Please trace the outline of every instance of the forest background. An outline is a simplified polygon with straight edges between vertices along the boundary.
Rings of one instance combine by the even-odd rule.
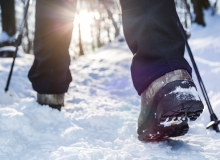
[[[101,47],[109,43],[116,41],[124,41],[122,25],[120,6],[118,0],[77,0],[77,9],[73,23],[74,23],[74,28],[73,32],[72,41],[69,51],[72,58],[76,58],[82,55],[92,53],[96,51]],[[177,12],[183,25],[187,29],[189,29],[192,23],[196,23],[200,25],[205,27],[206,25],[203,13],[205,9],[211,9],[213,16],[220,10],[218,0],[175,0]],[[35,28],[35,6],[36,0],[32,0],[29,10],[27,23],[25,27],[24,35],[22,45],[25,53],[33,54],[33,43]],[[15,0],[16,14],[16,23],[18,29],[19,27],[23,13],[26,0]]]

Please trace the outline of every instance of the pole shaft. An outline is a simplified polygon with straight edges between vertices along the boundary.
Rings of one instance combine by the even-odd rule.
[[[204,97],[209,110],[210,114],[214,114],[214,112],[212,108],[211,103],[210,103],[208,95],[203,82],[199,72],[198,68],[194,59],[194,57],[191,50],[188,42],[187,39],[184,29],[178,17],[178,25],[180,28],[181,33],[184,38],[186,45],[186,49],[187,47],[188,53],[190,58],[195,72],[200,86]]]
[[[7,92],[9,87],[10,82],[12,74],[15,61],[15,58],[17,54],[18,48],[17,41],[16,44],[16,48],[15,52],[13,56],[13,60],[10,71],[7,81],[6,87],[5,88],[5,92]]]
[[[214,112],[211,106],[211,104],[209,100],[208,95],[203,82],[199,72],[198,69],[198,68],[194,59],[192,52],[188,43],[188,41],[186,41],[186,46],[191,60],[193,65],[194,70],[197,76],[198,81],[200,86],[205,99],[207,105],[209,110],[210,114],[213,114]]]

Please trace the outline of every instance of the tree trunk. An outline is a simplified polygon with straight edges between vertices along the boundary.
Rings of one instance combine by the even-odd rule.
[[[209,9],[210,4],[208,0],[192,0],[192,1],[194,8],[194,12],[196,16],[194,22],[198,23],[199,24],[204,26],[206,25],[204,19],[203,8],[207,9],[208,7]]]
[[[184,3],[188,14],[190,15],[190,19],[192,22],[192,15],[190,11],[190,6],[187,1],[188,0],[183,0]]]
[[[115,29],[115,38],[119,35],[120,31],[120,28],[115,20],[114,21],[113,14],[110,10],[106,5],[104,1],[102,0],[101,1],[103,4],[107,12],[108,16],[108,17],[112,22],[113,25]]]
[[[84,54],[82,42],[81,35],[81,31],[80,22],[78,25],[79,39],[79,56],[85,55]]]

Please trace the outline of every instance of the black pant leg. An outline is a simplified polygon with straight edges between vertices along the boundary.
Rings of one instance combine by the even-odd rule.
[[[188,63],[184,58],[185,43],[178,26],[177,22],[178,18],[175,7],[174,0],[121,0],[122,12],[123,27],[126,40],[128,45],[130,49],[134,55],[132,62],[131,68],[131,72],[134,85],[139,95],[155,80],[168,72],[178,69],[186,69],[191,75],[191,68]]]
[[[1,9],[2,25],[2,31],[6,32],[9,36],[11,36],[15,35],[16,31],[15,18],[15,11],[14,0],[0,0]]]
[[[73,23],[74,17],[74,13],[76,6],[75,2],[71,2],[70,0],[36,0],[36,17],[34,47],[34,53],[35,57],[34,62],[29,72],[28,76],[30,80],[35,91],[42,94],[59,94],[67,92],[69,84],[72,80],[69,68],[70,62],[70,57],[68,51],[72,35]]]

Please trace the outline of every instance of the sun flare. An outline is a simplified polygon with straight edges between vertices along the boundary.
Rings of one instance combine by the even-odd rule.
[[[94,18],[97,16],[92,12],[88,12],[87,10],[84,10],[80,11],[77,15],[76,13],[74,24],[75,28],[75,32],[77,32],[76,34],[78,35],[78,25],[80,24],[81,33],[82,39],[84,42],[91,42],[92,40],[91,32],[92,28],[92,25],[94,25]]]

